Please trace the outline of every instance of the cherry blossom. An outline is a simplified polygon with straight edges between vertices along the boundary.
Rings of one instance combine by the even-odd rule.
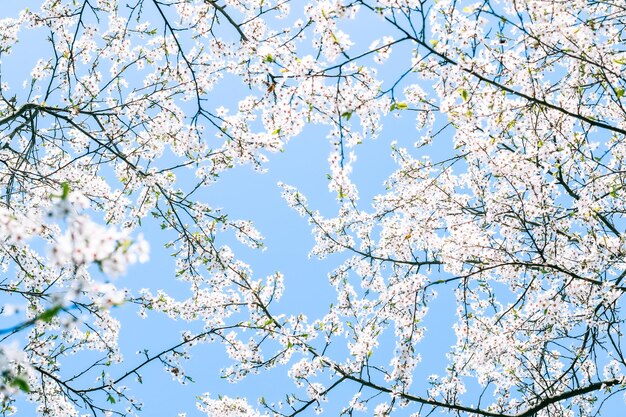
[[[9,7],[0,20],[0,258],[3,324],[0,328],[0,401],[3,414],[16,413],[21,400],[33,402],[39,416],[141,416],[142,400],[131,395],[148,367],[162,367],[176,384],[186,385],[195,380],[192,359],[204,343],[220,346],[228,359],[219,374],[227,382],[268,374],[282,376],[281,395],[272,399],[261,394],[221,395],[219,386],[203,387],[195,408],[208,416],[294,416],[300,414],[428,415],[436,410],[456,416],[601,416],[605,402],[626,388],[623,336],[625,173],[626,144],[625,11],[621,2],[568,1],[336,0],[297,2],[286,0],[75,1],[42,0],[26,7]],[[308,256],[330,266],[327,277],[286,274],[278,264],[266,273],[260,263],[273,231],[254,223],[254,203],[247,217],[235,218],[214,199],[215,184],[232,171],[251,167],[262,175],[279,152],[289,154],[289,143],[315,133],[327,140],[326,181],[331,209],[290,177],[278,184],[285,203],[309,225],[314,240]],[[115,311],[134,308],[143,319],[178,320],[183,330],[171,336],[178,342],[157,352],[145,346],[131,366],[118,341],[124,328]],[[133,273],[160,244],[172,256],[172,268],[145,288],[133,282]],[[306,301],[319,307],[280,304],[299,279],[312,279],[332,295]],[[434,371],[433,345],[444,332],[452,340],[439,348],[444,365]],[[364,184],[364,169],[387,177],[383,184]],[[364,149],[383,143],[391,155],[370,155]],[[441,320],[442,303],[449,315]]]

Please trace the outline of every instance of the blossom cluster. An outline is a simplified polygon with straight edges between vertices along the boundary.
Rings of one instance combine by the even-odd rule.
[[[286,415],[329,410],[337,392],[348,393],[339,406],[347,415],[360,411],[379,416],[427,414],[438,409],[464,415],[596,415],[612,389],[622,388],[626,371],[622,316],[626,243],[624,234],[626,151],[624,9],[618,2],[531,0],[520,2],[433,0],[324,0],[299,3],[287,0],[190,0],[145,2],[46,0],[0,21],[0,267],[7,277],[0,282],[0,294],[24,303],[12,312],[23,321],[7,329],[0,350],[0,397],[7,412],[21,391],[37,404],[38,414],[45,417],[81,414],[132,415],[142,406],[130,396],[132,378],[142,382],[143,368],[159,363],[181,385],[191,380],[188,364],[197,343],[221,342],[229,360],[220,373],[230,382],[273,369],[291,383],[282,402],[260,400],[261,412],[248,399],[200,395],[197,409],[210,416]],[[245,165],[264,173],[275,153],[289,153],[289,142],[311,131],[325,139],[329,148],[325,177],[334,207],[322,210],[298,188],[280,184],[285,202],[310,224],[314,241],[310,256],[333,264],[324,296],[304,298],[323,307],[278,302],[297,278],[277,271],[261,276],[249,248],[265,250],[264,233],[254,226],[254,203],[248,219],[234,220],[213,205],[215,183]],[[182,338],[158,354],[146,346],[140,364],[124,371],[119,341],[121,325],[109,308],[126,302],[138,306],[140,317],[181,319]],[[144,289],[122,289],[107,280],[124,275],[133,264],[147,262],[149,245],[142,232],[173,254],[172,268]],[[393,166],[379,189],[369,176],[385,169],[384,155],[367,153],[374,139],[389,145]],[[432,374],[431,341],[451,330],[440,349],[444,367]],[[33,50],[51,54],[33,58],[30,69],[21,59]]]
[[[68,230],[59,237],[52,249],[52,259],[61,266],[69,264],[77,266],[87,266],[93,263],[97,264],[106,275],[116,277],[124,274],[129,266],[135,262],[147,262],[149,247],[147,242],[140,234],[134,241],[130,239],[128,232],[123,232],[101,226],[84,216],[73,216],[69,221]]]

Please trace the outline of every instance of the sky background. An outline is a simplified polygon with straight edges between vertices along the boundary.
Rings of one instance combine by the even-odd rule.
[[[332,302],[336,302],[336,291],[328,284],[327,275],[343,258],[340,254],[324,260],[307,257],[314,242],[307,222],[287,206],[281,196],[277,182],[281,181],[295,186],[306,195],[312,207],[330,215],[338,209],[336,195],[328,192],[326,175],[329,146],[324,134],[313,128],[288,144],[284,153],[271,156],[267,173],[261,175],[247,167],[240,167],[227,172],[218,183],[206,190],[214,206],[220,207],[233,218],[251,219],[264,236],[267,249],[261,253],[233,242],[232,246],[243,260],[251,264],[257,277],[266,276],[277,270],[285,275],[285,291],[281,300],[274,305],[274,312],[294,313],[300,311],[312,319],[324,316]],[[145,415],[161,415],[166,409],[169,416],[181,411],[187,411],[189,416],[202,415],[199,411],[189,412],[188,405],[198,395],[208,391],[215,395],[244,396],[251,398],[263,396],[269,401],[281,399],[294,386],[285,376],[289,366],[279,367],[271,371],[251,376],[236,384],[228,384],[219,377],[219,369],[229,362],[220,344],[197,346],[187,371],[197,382],[181,390],[171,381],[171,377],[156,365],[146,372],[144,386],[136,389],[140,398],[145,398]],[[428,330],[423,343],[423,364],[418,366],[418,382],[431,374],[445,372],[445,350],[454,342],[454,334],[451,328],[455,313],[452,286],[443,290],[438,300],[433,303],[425,324]],[[356,182],[360,187],[362,205],[369,205],[371,197],[384,190],[383,182],[394,167],[390,157],[390,130],[376,141],[366,141],[359,149],[359,157],[354,168]],[[139,349],[158,334],[153,352],[159,351],[157,346],[166,347],[179,338],[174,329],[180,324],[151,315],[145,320],[138,318],[135,307],[127,305],[115,310],[122,322],[121,343],[124,351],[132,352]],[[161,232],[152,224],[154,231],[146,235],[152,242],[151,261],[148,265],[135,266],[118,282],[135,288],[146,287],[169,286],[170,276],[162,271],[171,270],[172,260],[167,251],[154,244]],[[346,402],[332,400],[324,407],[327,415],[337,415]],[[344,392],[344,400],[350,398],[358,386],[347,383]],[[393,339],[382,338],[390,344],[385,347],[393,347]],[[132,354],[127,356],[127,363],[132,363]]]
[[[285,294],[274,306],[274,313],[306,313],[311,321],[324,315],[335,300],[335,291],[328,283],[327,274],[342,261],[344,255],[336,255],[324,260],[310,259],[307,254],[314,244],[308,222],[288,207],[281,197],[278,181],[295,186],[307,197],[311,207],[329,216],[337,213],[338,203],[336,194],[328,192],[328,156],[331,149],[324,127],[308,125],[302,134],[285,146],[284,152],[271,155],[264,174],[259,174],[247,166],[237,167],[223,174],[218,182],[199,193],[197,198],[215,207],[222,207],[231,219],[250,219],[265,237],[266,250],[262,252],[249,249],[229,238],[223,241],[230,244],[239,258],[251,265],[257,278],[279,271],[285,275]],[[142,415],[150,417],[175,416],[180,412],[186,412],[188,417],[204,415],[195,409],[195,396],[205,393],[247,397],[254,405],[257,397],[264,396],[268,402],[282,400],[286,392],[292,392],[293,384],[286,376],[289,365],[248,377],[238,384],[229,384],[219,377],[219,369],[228,366],[229,361],[221,344],[195,346],[186,368],[187,372],[196,382],[182,387],[156,362],[141,371],[144,383],[132,385],[132,393],[144,403]],[[394,115],[385,118],[385,128],[378,139],[365,141],[355,149],[358,155],[352,178],[360,190],[360,208],[370,209],[372,198],[385,191],[384,180],[396,169],[390,156],[392,140],[409,149],[421,134],[414,127],[413,114],[405,113],[398,118]],[[114,314],[122,323],[120,342],[125,361],[112,376],[139,363],[142,357],[134,352],[147,348],[154,354],[180,341],[180,331],[189,327],[187,323],[175,321],[156,313],[149,313],[148,319],[140,319],[137,306],[126,304],[114,309]],[[422,353],[422,363],[417,366],[414,393],[424,394],[426,376],[445,373],[446,353],[455,339],[451,326],[455,318],[454,285],[439,287],[439,297],[432,303],[425,322],[427,331],[419,349]],[[186,285],[174,279],[174,260],[163,246],[173,236],[168,232],[161,231],[157,222],[148,217],[143,223],[143,233],[151,244],[150,263],[132,266],[126,275],[116,280],[116,285],[133,289],[149,288],[154,292],[160,288],[183,295],[187,292]],[[40,31],[23,32],[19,48],[8,58],[3,59],[1,70],[2,80],[19,87],[39,57],[50,55],[50,46]],[[232,91],[244,93],[234,79],[221,84],[211,95],[211,107],[226,106],[239,96]],[[324,406],[327,415],[337,415],[359,386],[348,383],[329,397],[330,402]],[[451,129],[422,151],[436,161],[451,152]],[[352,28],[355,40],[367,48],[375,26],[371,22],[358,21]],[[37,1],[21,2],[7,2],[0,11],[0,18],[14,16],[19,8],[41,3]],[[381,70],[382,79],[392,79],[406,63],[391,59]],[[603,416],[618,415],[623,403],[614,400]],[[33,406],[21,404],[20,416],[32,416]],[[370,415],[376,403],[388,400],[382,395],[379,401],[373,401],[366,415]],[[66,361],[69,370],[76,358],[69,357]],[[410,55],[398,54],[404,59],[410,59]],[[393,344],[392,338],[382,338]],[[313,415],[312,409],[305,414]],[[416,82],[409,77],[407,82]]]

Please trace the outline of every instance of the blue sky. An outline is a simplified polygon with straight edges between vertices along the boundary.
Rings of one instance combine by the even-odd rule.
[[[206,190],[210,201],[235,218],[251,218],[266,238],[267,249],[263,252],[255,251],[233,243],[233,247],[252,267],[259,278],[280,269],[285,275],[285,293],[281,301],[274,305],[274,312],[296,313],[303,312],[313,319],[320,317],[328,311],[329,304],[335,301],[335,290],[328,284],[327,273],[340,263],[341,256],[333,256],[326,260],[310,259],[308,253],[314,242],[306,221],[286,206],[275,183],[281,181],[296,186],[307,196],[313,207],[329,214],[336,210],[337,200],[335,195],[328,192],[326,179],[328,142],[313,129],[292,141],[282,153],[273,156],[267,166],[268,172],[260,175],[247,167],[236,168],[224,175],[221,181]],[[283,399],[284,393],[292,391],[293,385],[286,375],[288,365],[269,372],[251,376],[236,384],[228,384],[219,377],[219,369],[229,363],[222,347],[217,345],[197,346],[187,371],[197,382],[181,389],[157,364],[147,370],[143,387],[135,387],[139,397],[145,400],[144,415],[173,415],[177,412],[187,411],[189,416],[202,415],[197,411],[189,410],[195,396],[207,391],[215,395],[246,396],[253,400],[262,395],[269,401]],[[428,329],[423,348],[424,363],[418,367],[418,381],[433,373],[442,373],[445,369],[445,353],[454,340],[450,325],[454,317],[453,288],[449,288],[432,307],[426,325]],[[123,306],[118,309],[124,324],[121,337],[122,344],[129,353],[144,346],[153,346],[152,351],[168,346],[167,339],[175,343],[181,323],[159,318],[152,314],[144,320],[135,317],[133,306]],[[356,181],[361,186],[362,204],[369,204],[368,198],[384,190],[382,183],[393,167],[390,157],[390,139],[382,137],[375,141],[368,141],[360,145],[359,156],[354,170]],[[152,261],[146,266],[134,267],[119,283],[135,288],[143,286],[154,288],[167,283],[171,277],[165,272],[172,265],[166,251],[153,244]],[[325,408],[327,415],[336,415],[358,386],[346,384],[344,399],[332,394]],[[126,355],[128,365],[133,364],[133,353]],[[155,228],[153,237],[158,240],[157,235],[160,231]],[[393,344],[392,339],[383,339]]]
[[[308,125],[302,134],[285,146],[284,152],[271,155],[264,174],[259,174],[247,166],[237,167],[223,174],[218,182],[199,193],[198,198],[215,207],[222,207],[231,219],[251,219],[264,236],[267,249],[262,252],[249,249],[229,238],[224,238],[242,260],[250,264],[259,278],[280,270],[284,274],[286,289],[282,300],[274,306],[274,312],[290,314],[304,312],[312,320],[322,316],[335,300],[335,291],[328,283],[327,274],[342,261],[344,255],[336,255],[324,260],[311,259],[307,255],[313,244],[310,226],[281,199],[278,181],[295,186],[308,198],[312,208],[330,216],[337,212],[339,202],[336,195],[328,192],[328,155],[331,149],[324,127]],[[143,416],[175,416],[180,412],[187,412],[188,417],[203,415],[195,409],[195,396],[206,393],[248,397],[254,404],[258,396],[264,396],[268,402],[277,401],[294,388],[286,375],[289,365],[277,368],[269,372],[251,376],[237,384],[229,384],[219,377],[219,369],[230,364],[220,344],[196,346],[186,372],[197,382],[181,387],[157,362],[142,370],[143,384],[132,384],[132,392],[144,403]],[[419,136],[410,113],[404,113],[399,118],[392,115],[386,118],[384,131],[376,141],[368,139],[356,148],[358,158],[354,166],[353,180],[360,187],[360,208],[369,209],[374,196],[385,191],[383,182],[395,168],[390,156],[392,140],[409,149]],[[114,313],[122,322],[120,343],[125,356],[125,362],[110,373],[115,377],[142,360],[135,352],[148,348],[154,354],[180,341],[180,331],[188,327],[187,323],[172,320],[157,313],[150,313],[147,319],[140,319],[135,306],[128,304],[115,308]],[[425,323],[427,333],[420,347],[423,363],[417,366],[415,392],[423,395],[426,378],[430,373],[445,373],[446,354],[454,339],[451,327],[455,317],[454,285],[439,287],[440,296],[433,302]],[[158,223],[151,219],[145,219],[142,232],[151,243],[151,259],[148,264],[133,266],[126,275],[115,281],[117,285],[135,290],[148,287],[154,291],[160,288],[184,296],[187,292],[186,285],[174,279],[174,260],[163,246],[173,235],[160,230]],[[3,80],[19,87],[38,57],[50,55],[50,46],[37,30],[21,38],[20,48],[2,63]],[[431,145],[418,152],[438,159],[450,153],[452,130],[448,130]],[[326,415],[336,415],[357,387],[347,383],[345,388],[328,398],[332,401],[325,406]],[[237,83],[229,81],[216,90],[210,98],[212,107],[216,107],[235,97],[228,93],[239,90]],[[389,61],[380,72],[391,80],[408,63],[401,59]],[[372,36],[372,26],[358,22],[355,37],[364,49]],[[27,417],[33,410],[26,404],[18,415]],[[12,9],[6,9],[1,13],[8,17],[14,13]],[[68,369],[74,367],[71,356],[67,361]],[[12,2],[14,8],[22,7],[24,3]],[[609,417],[617,407],[604,413]],[[190,325],[200,330],[201,323]],[[400,53],[401,57],[410,59],[410,55]],[[382,339],[393,343],[391,337]],[[409,75],[408,82],[415,82]],[[382,395],[380,401],[388,399]]]

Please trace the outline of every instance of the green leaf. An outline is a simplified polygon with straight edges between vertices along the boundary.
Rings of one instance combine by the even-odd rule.
[[[390,107],[390,111],[399,110],[404,110],[408,108],[408,104],[404,102],[393,102]]]
[[[30,393],[30,388],[27,381],[24,378],[20,377],[11,377],[9,384],[14,387],[26,393]]]
[[[132,244],[132,240],[128,239],[118,243],[118,247],[122,249],[123,253],[126,253]]]
[[[350,120],[351,116],[352,116],[352,112],[345,112],[341,114],[341,117],[343,117],[347,120]]]
[[[620,98],[624,96],[626,91],[624,90],[626,89],[616,89],[616,94],[617,98]]]
[[[66,181],[61,184],[62,188],[62,192],[61,196],[60,196],[62,200],[66,200],[68,198],[70,189],[69,185]]]
[[[272,133],[272,135],[279,135],[281,131],[281,128],[279,128],[275,129]]]
[[[111,404],[115,404],[116,402],[116,401],[112,395],[110,394],[108,394],[107,399],[107,401],[111,403]]]
[[[56,306],[52,308],[45,311],[38,316],[38,319],[48,323],[58,314],[61,309],[61,306]]]
[[[469,97],[469,95],[467,91],[463,89],[461,89],[460,92],[460,94],[464,101],[467,101]]]

